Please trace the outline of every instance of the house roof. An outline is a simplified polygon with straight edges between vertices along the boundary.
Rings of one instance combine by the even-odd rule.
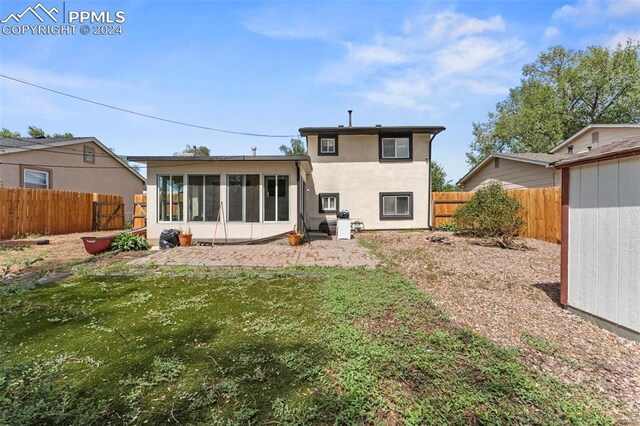
[[[0,155],[37,150],[44,150],[71,145],[91,142],[97,145],[106,153],[141,180],[146,183],[146,179],[125,161],[102,143],[96,137],[82,137],[60,138],[3,138],[0,138]]]
[[[305,171],[312,171],[311,158],[307,155],[251,155],[249,156],[127,156],[128,160],[140,163],[159,162],[194,163],[209,162],[243,161],[254,162],[301,162],[304,166]]]
[[[583,128],[555,147],[548,152],[555,153],[573,142],[578,138],[582,136],[592,130],[618,128],[636,128],[640,130],[640,124],[592,124]]]
[[[640,155],[640,135],[623,139],[619,142],[611,144],[608,144],[602,147],[568,157],[553,164],[555,167],[560,168],[598,161],[607,160],[634,155]]]
[[[391,133],[416,133],[437,134],[447,129],[443,126],[358,126],[350,127],[339,126],[335,127],[304,127],[299,129],[300,135],[305,136],[315,134],[329,133],[336,134],[368,134]]]
[[[542,167],[548,167],[555,162],[565,158],[569,155],[565,154],[535,153],[494,153],[489,156],[470,170],[457,182],[458,185],[462,184],[468,180],[485,166],[492,158],[502,158],[541,166]]]

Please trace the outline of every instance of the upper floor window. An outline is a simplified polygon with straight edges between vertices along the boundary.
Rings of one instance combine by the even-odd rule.
[[[319,136],[318,155],[338,155],[338,140],[337,136]]]
[[[411,160],[412,154],[412,142],[410,136],[394,137],[380,136],[380,160]]]
[[[23,173],[24,173],[23,177],[24,187],[27,188],[46,189],[50,189],[50,174],[48,171],[29,169],[24,168]]]
[[[87,163],[95,163],[95,149],[92,147],[84,145],[84,162]]]
[[[573,147],[574,149],[573,145],[571,145],[567,147],[567,154],[573,154]]]

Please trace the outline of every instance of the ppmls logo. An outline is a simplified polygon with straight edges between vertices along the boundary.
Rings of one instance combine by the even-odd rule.
[[[122,24],[126,21],[125,12],[121,10],[116,11],[102,10],[67,10],[66,2],[62,2],[61,8],[54,6],[48,8],[40,2],[33,6],[27,6],[23,11],[9,13],[1,22],[3,35],[75,35],[76,31],[83,35],[121,35],[123,31]]]
[[[54,23],[59,21],[53,14],[57,15],[60,11],[55,7],[50,8],[52,9],[47,9],[42,3],[38,3],[35,7],[29,6],[20,14],[10,13],[1,23],[5,24],[12,20],[19,23],[24,16],[28,14],[32,15],[42,23],[46,22],[41,15],[47,16],[48,18],[54,22]],[[40,14],[37,12],[40,11]]]

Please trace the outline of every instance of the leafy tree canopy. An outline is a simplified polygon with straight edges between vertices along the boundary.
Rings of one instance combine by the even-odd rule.
[[[185,149],[183,151],[174,153],[174,156],[183,156],[187,155],[194,156],[210,156],[210,149],[205,146],[192,146],[187,144]]]
[[[593,46],[577,51],[556,46],[539,55],[536,61],[523,67],[523,75],[520,86],[512,89],[505,100],[497,104],[495,111],[488,113],[488,121],[473,123],[473,141],[467,154],[467,161],[472,167],[494,152],[546,152],[582,128],[590,124],[640,123],[640,43],[630,40],[624,45],[619,44],[615,49],[598,46]]]
[[[431,161],[431,166],[432,191],[437,192],[451,192],[458,191],[457,186],[453,184],[451,180],[447,180],[447,175],[442,165],[435,161]]]
[[[45,133],[43,129],[32,125],[33,126],[28,126],[28,132],[27,130],[28,137],[33,138],[69,138],[73,137],[73,134],[68,132],[64,133],[55,133],[52,135]],[[21,133],[17,131],[12,131],[8,129],[3,127],[0,131],[0,137],[11,138],[18,138],[22,137]]]
[[[307,151],[301,139],[291,139],[290,143],[290,147],[283,145],[280,146],[279,149],[284,155],[292,156],[293,155],[307,155]]]

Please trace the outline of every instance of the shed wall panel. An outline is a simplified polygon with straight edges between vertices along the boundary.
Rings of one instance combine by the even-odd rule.
[[[619,214],[619,221],[620,231],[618,252],[620,253],[618,268],[618,318],[619,324],[634,330],[640,330],[640,160],[636,157],[619,160],[619,181],[620,185],[619,194],[620,209]]]
[[[599,165],[598,170],[598,189],[597,194],[598,198],[597,219],[597,247],[599,255],[597,259],[597,315],[617,323],[618,279],[618,236],[619,232],[618,165],[617,161]]]
[[[576,284],[568,287],[568,304],[574,306],[582,306],[584,295],[580,285],[581,279],[580,258],[581,236],[580,232],[569,232],[568,274],[570,282]],[[581,182],[581,172],[580,168],[573,168],[570,170],[569,203],[569,230],[579,230],[581,226],[580,206],[581,204],[580,192]]]
[[[579,204],[581,221],[580,224],[580,261],[579,265],[582,277],[591,277],[580,281],[580,291],[582,295],[582,309],[593,313],[597,312],[597,292],[598,276],[597,272],[599,251],[597,246],[598,228],[598,165],[590,165],[581,167],[580,206]]]

